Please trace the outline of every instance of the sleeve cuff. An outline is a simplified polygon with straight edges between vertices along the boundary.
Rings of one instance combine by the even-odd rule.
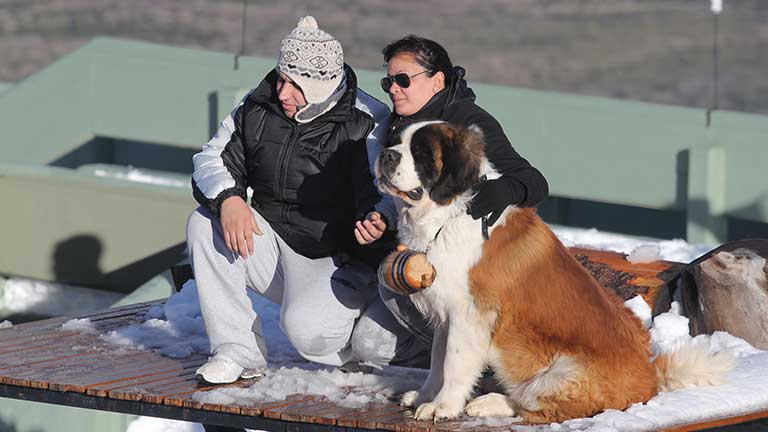
[[[245,195],[240,189],[236,188],[232,188],[222,191],[211,203],[210,210],[217,218],[220,217],[221,206],[226,199],[235,196],[240,196],[244,201],[246,200]]]
[[[384,196],[381,201],[380,201],[374,206],[376,211],[380,213],[385,219],[387,223],[387,230],[392,231],[397,230],[397,214],[394,202],[390,196]]]

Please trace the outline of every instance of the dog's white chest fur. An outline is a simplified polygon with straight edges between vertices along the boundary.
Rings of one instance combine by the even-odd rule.
[[[410,211],[419,211],[414,207],[402,209],[399,236],[401,243],[414,250],[425,252],[430,263],[435,267],[436,277],[431,287],[412,295],[412,299],[417,308],[436,326],[446,322],[452,313],[470,314],[475,315],[474,301],[469,290],[469,271],[480,259],[482,255],[483,238],[481,221],[473,219],[462,211],[459,215],[452,215],[448,208],[432,208],[427,217],[411,218]],[[440,217],[440,213],[450,218]]]

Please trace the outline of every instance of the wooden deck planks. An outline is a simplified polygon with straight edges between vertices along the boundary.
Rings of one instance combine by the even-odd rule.
[[[312,403],[294,405],[285,408],[280,414],[280,419],[285,421],[310,423],[328,425],[336,425],[336,419],[342,417],[353,415],[358,411],[350,408],[343,408],[322,398],[319,398]]]
[[[181,361],[177,364],[171,364],[148,371],[142,371],[138,374],[134,372],[129,374],[121,375],[115,374],[110,380],[93,383],[88,386],[87,393],[94,396],[107,397],[109,392],[113,392],[133,388],[139,386],[151,388],[151,386],[158,386],[174,382],[180,378],[194,373],[197,368],[204,363],[205,359],[200,357],[187,361]]]
[[[9,329],[0,330],[0,384],[71,394],[80,394],[105,400],[123,401],[164,407],[238,416],[254,417],[287,422],[295,422],[339,429],[373,429],[404,432],[463,432],[507,430],[511,427],[482,427],[473,419],[463,418],[456,421],[436,423],[413,420],[413,411],[391,403],[373,402],[362,408],[341,407],[318,395],[291,395],[283,401],[235,404],[204,403],[194,399],[194,394],[222,388],[227,386],[201,386],[195,379],[195,370],[206,361],[208,356],[197,354],[185,359],[171,359],[148,351],[128,350],[99,339],[99,334],[63,330],[61,326],[72,317],[59,317],[52,319],[17,325]],[[660,261],[646,264],[630,264],[619,254],[573,248],[571,253],[586,255],[590,261],[607,265],[611,270],[631,275],[629,283],[648,287],[655,293],[663,290],[683,264]],[[148,309],[163,304],[159,302],[147,302],[85,315],[79,318],[88,318],[99,333],[141,322]],[[671,430],[686,431],[768,417],[768,411],[694,425],[683,425]],[[228,386],[249,387],[253,381],[241,380]]]
[[[86,378],[73,374],[69,374],[62,376],[56,378],[56,385],[52,384],[50,389],[64,391],[73,391],[84,393],[90,389],[101,385],[105,382],[126,381],[136,380],[169,368],[180,368],[180,366],[174,362],[164,361],[159,360],[155,357],[143,355],[126,354],[118,361],[105,362],[103,365],[89,367],[88,373]],[[142,361],[153,362],[157,362],[154,364],[146,365],[143,369],[140,366]]]
[[[58,334],[49,334],[47,330],[59,329],[67,334],[77,334],[78,332],[61,330],[61,325],[76,317],[58,317],[16,325],[7,329],[0,329],[0,351],[7,346],[16,346],[19,341],[45,341]],[[153,306],[162,305],[162,302],[153,301],[100,311],[78,317],[80,319],[88,318],[93,323],[97,330],[103,331],[109,324],[116,324],[111,327],[128,325],[130,321],[140,322],[140,318]]]

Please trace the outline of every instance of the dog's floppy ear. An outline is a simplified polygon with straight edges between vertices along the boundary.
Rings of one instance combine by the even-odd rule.
[[[439,125],[438,127],[449,128],[450,132],[445,133],[445,139],[441,140],[442,152],[442,168],[439,177],[430,191],[430,198],[439,205],[446,205],[454,198],[479,183],[481,165],[484,155],[484,147],[483,134],[479,127],[472,125],[468,128],[449,125]]]

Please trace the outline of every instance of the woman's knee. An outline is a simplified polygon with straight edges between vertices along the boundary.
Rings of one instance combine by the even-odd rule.
[[[397,337],[391,329],[386,328],[369,316],[365,315],[359,319],[350,339],[350,345],[354,353],[357,360],[381,365],[388,364],[395,356],[397,344]],[[400,326],[396,322],[395,326]]]

